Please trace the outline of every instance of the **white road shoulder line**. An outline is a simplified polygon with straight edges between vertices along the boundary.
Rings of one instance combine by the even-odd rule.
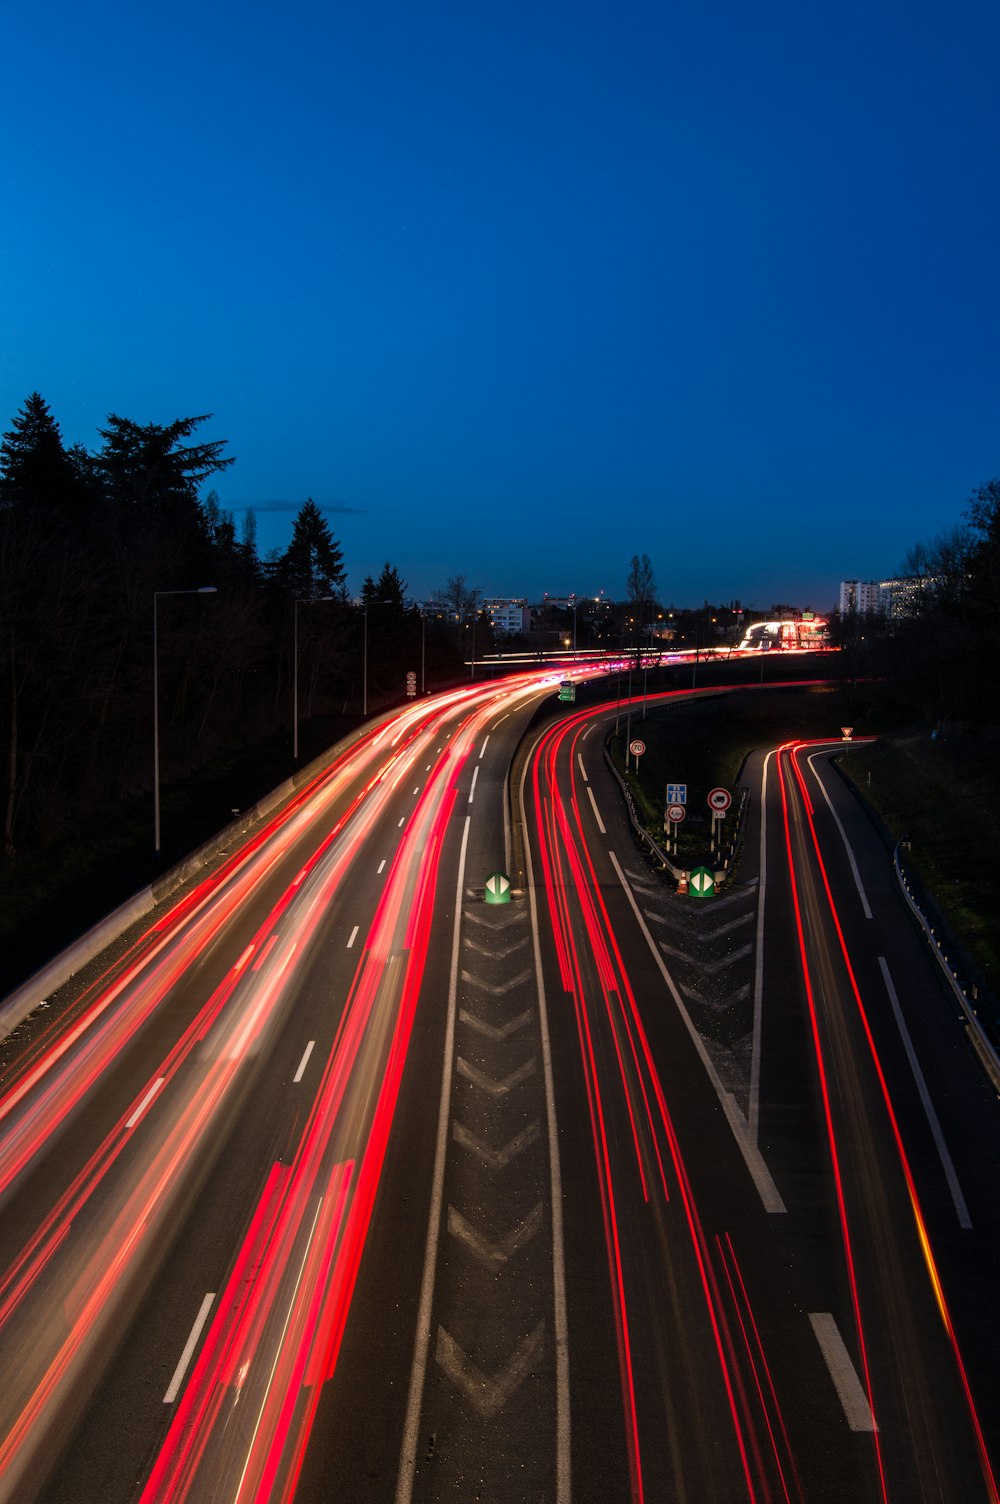
[[[299,1065],[293,1079],[293,1083],[299,1083],[302,1079],[315,1044],[315,1040],[310,1040],[305,1049]]]
[[[787,1209],[758,1148],[752,1137],[748,1124],[732,1094],[725,1089],[643,916],[624,872],[613,850],[609,855],[621,885],[649,948],[669,990],[720,1103],[766,1211],[770,1213],[785,1213]]]
[[[204,1297],[184,1348],[168,1388],[163,1399],[163,1404],[171,1404],[175,1399],[183,1381],[188,1366],[215,1298],[215,1292],[209,1292]]]
[[[769,750],[763,762],[760,791],[759,879],[756,937],[753,1023],[748,1111],[750,1133],[756,1144],[758,1135],[761,1056],[764,949],[764,917],[766,894],[766,799],[768,768],[774,753]]]
[[[807,760],[811,772],[835,821],[846,851],[854,880],[866,918],[871,919],[872,913],[860,876],[854,854],[847,837],[846,832],[814,765],[814,758],[820,754],[811,755]]]
[[[809,1318],[851,1430],[857,1432],[876,1432],[877,1426],[868,1400],[832,1313],[809,1313]]]
[[[130,1130],[140,1119],[152,1100],[164,1083],[165,1078],[161,1077],[154,1081],[124,1126]]]
[[[592,787],[588,783],[587,790],[599,831],[604,836],[607,832],[599,812],[596,802]]]
[[[397,1504],[407,1504],[412,1499],[418,1450],[418,1435],[430,1340],[431,1314],[442,1213],[444,1176],[448,1137],[449,1110],[452,1087],[463,889],[471,816],[465,818],[458,866],[442,1079],[430,1207],[413,1356],[396,1493]]]
[[[904,1047],[938,1152],[960,1225],[969,1230],[973,1225],[937,1115],[930,1097],[926,1082],[904,1019],[898,997],[885,958],[879,956],[879,964]]]
[[[571,1426],[568,1331],[561,1166],[555,1103],[552,1057],[542,965],[536,895],[531,849],[526,837],[525,851],[545,1089],[548,1145],[549,1151],[553,1276],[554,1337],[556,1361],[556,1504],[571,1504]],[[527,831],[524,794],[527,771],[538,744],[537,738],[523,766],[519,790],[519,804],[522,829]]]

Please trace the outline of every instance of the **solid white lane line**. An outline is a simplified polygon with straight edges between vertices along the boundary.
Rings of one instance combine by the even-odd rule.
[[[486,750],[487,745],[490,738],[489,734],[487,734],[482,745],[479,755],[479,760],[483,760],[482,759]]]
[[[310,1040],[307,1044],[297,1070],[293,1078],[293,1083],[299,1083],[302,1079],[315,1044],[315,1040]]]
[[[651,953],[669,990],[720,1103],[766,1211],[770,1213],[786,1213],[786,1207],[749,1129],[748,1123],[731,1092],[726,1090],[683,1001],[659,949],[650,932],[622,868],[614,852],[609,852],[609,857]]]
[[[815,753],[806,760],[813,776],[835,821],[845,848],[854,880],[866,918],[872,919],[872,912],[861,879],[853,851],[842,823],[831,801],[828,793],[814,765],[814,758],[821,754]]]
[[[359,926],[356,924],[353,928],[347,943],[347,948],[352,948],[355,940],[359,931]]]
[[[168,1388],[163,1399],[163,1404],[172,1404],[180,1388],[188,1366],[215,1298],[215,1292],[209,1292],[204,1297],[200,1308]]]
[[[879,964],[907,1056],[939,1155],[960,1225],[968,1230],[973,1225],[939,1121],[928,1091],[927,1085],[905,1022],[895,988],[885,958],[880,956]]]
[[[550,1197],[553,1262],[554,1335],[556,1360],[556,1504],[571,1504],[571,1431],[568,1334],[561,1170],[555,1104],[551,1049],[543,975],[533,865],[530,844],[525,838],[525,855],[533,940],[535,970],[546,1099],[547,1131],[550,1171]],[[538,744],[537,740],[524,763],[519,790],[519,802],[522,830],[527,831],[524,791],[528,768]]]
[[[478,764],[474,767],[472,781],[468,798],[468,804],[473,803],[475,790],[479,769]]]
[[[850,1429],[856,1432],[875,1432],[877,1428],[868,1399],[832,1313],[809,1313],[809,1319],[844,1410]]]
[[[577,759],[581,775],[585,784],[589,782],[589,780],[582,758],[582,753],[578,752]]]
[[[749,1132],[756,1144],[758,1135],[761,1057],[764,944],[763,940],[767,866],[766,853],[766,796],[768,765],[775,752],[769,751],[765,757],[762,770],[760,794],[760,822],[759,867],[755,968],[753,1024],[748,1111]]]
[[[386,859],[383,859],[380,863],[377,869],[377,875],[380,875],[383,871],[386,865]]]
[[[126,1128],[130,1129],[139,1121],[148,1105],[164,1083],[165,1078],[161,1077],[156,1080],[149,1088],[141,1101],[125,1124]]]
[[[467,814],[465,819],[458,867],[442,1078],[432,1190],[414,1348],[396,1494],[396,1504],[408,1504],[412,1497],[419,1442],[418,1436],[431,1330],[431,1313],[443,1201],[443,1188],[452,1084],[461,926],[466,858],[471,819]]]
[[[599,812],[596,802],[592,787],[588,783],[587,788],[587,792],[589,796],[593,811],[599,830],[602,835],[607,833]]]

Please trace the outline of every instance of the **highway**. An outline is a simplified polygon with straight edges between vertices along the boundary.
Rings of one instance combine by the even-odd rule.
[[[592,696],[557,710],[552,677],[531,673],[418,702],[374,725],[250,840],[133,935],[101,974],[7,1045],[0,1094],[0,1501],[431,1500],[995,1500],[998,1106],[901,901],[883,845],[829,761],[835,746],[786,747],[749,760],[751,812],[736,880],[715,899],[682,898],[661,883],[635,846],[601,744],[617,710]],[[514,901],[485,903],[484,881],[509,870]],[[657,726],[683,712],[685,695],[656,695]]]

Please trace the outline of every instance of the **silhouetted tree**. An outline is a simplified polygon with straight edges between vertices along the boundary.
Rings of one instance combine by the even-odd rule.
[[[341,546],[334,538],[320,508],[308,497],[295,518],[292,538],[288,548],[278,561],[277,576],[282,587],[298,599],[313,599],[340,594],[346,577]]]
[[[35,391],[26,400],[0,445],[0,506],[21,508],[78,510],[86,501],[86,487],[81,471],[79,450],[65,451],[59,428],[44,399]]]

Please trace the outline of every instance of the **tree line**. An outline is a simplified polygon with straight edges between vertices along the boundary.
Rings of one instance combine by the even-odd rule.
[[[902,701],[916,710],[925,721],[952,731],[997,728],[1000,719],[1000,479],[995,478],[973,489],[958,520],[933,538],[913,544],[902,558],[898,574],[909,586],[902,608],[892,615],[876,612],[846,614],[836,625],[836,640],[857,673],[886,678]]]
[[[291,745],[295,671],[300,717],[357,713],[367,690],[368,708],[401,695],[410,669],[441,682],[462,673],[460,645],[406,604],[406,583],[388,561],[378,578],[365,578],[360,604],[349,597],[342,547],[312,498],[298,510],[287,549],[259,558],[254,513],[248,511],[240,529],[213,490],[202,500],[199,489],[233,463],[224,441],[204,441],[199,433],[209,414],[149,425],[110,413],[96,449],[64,445],[58,424],[41,395],[30,394],[0,444],[0,798],[5,859],[12,862],[18,850],[43,850],[115,805],[150,791],[153,777],[154,613],[162,775],[165,783],[188,776],[220,756],[286,731]]]

